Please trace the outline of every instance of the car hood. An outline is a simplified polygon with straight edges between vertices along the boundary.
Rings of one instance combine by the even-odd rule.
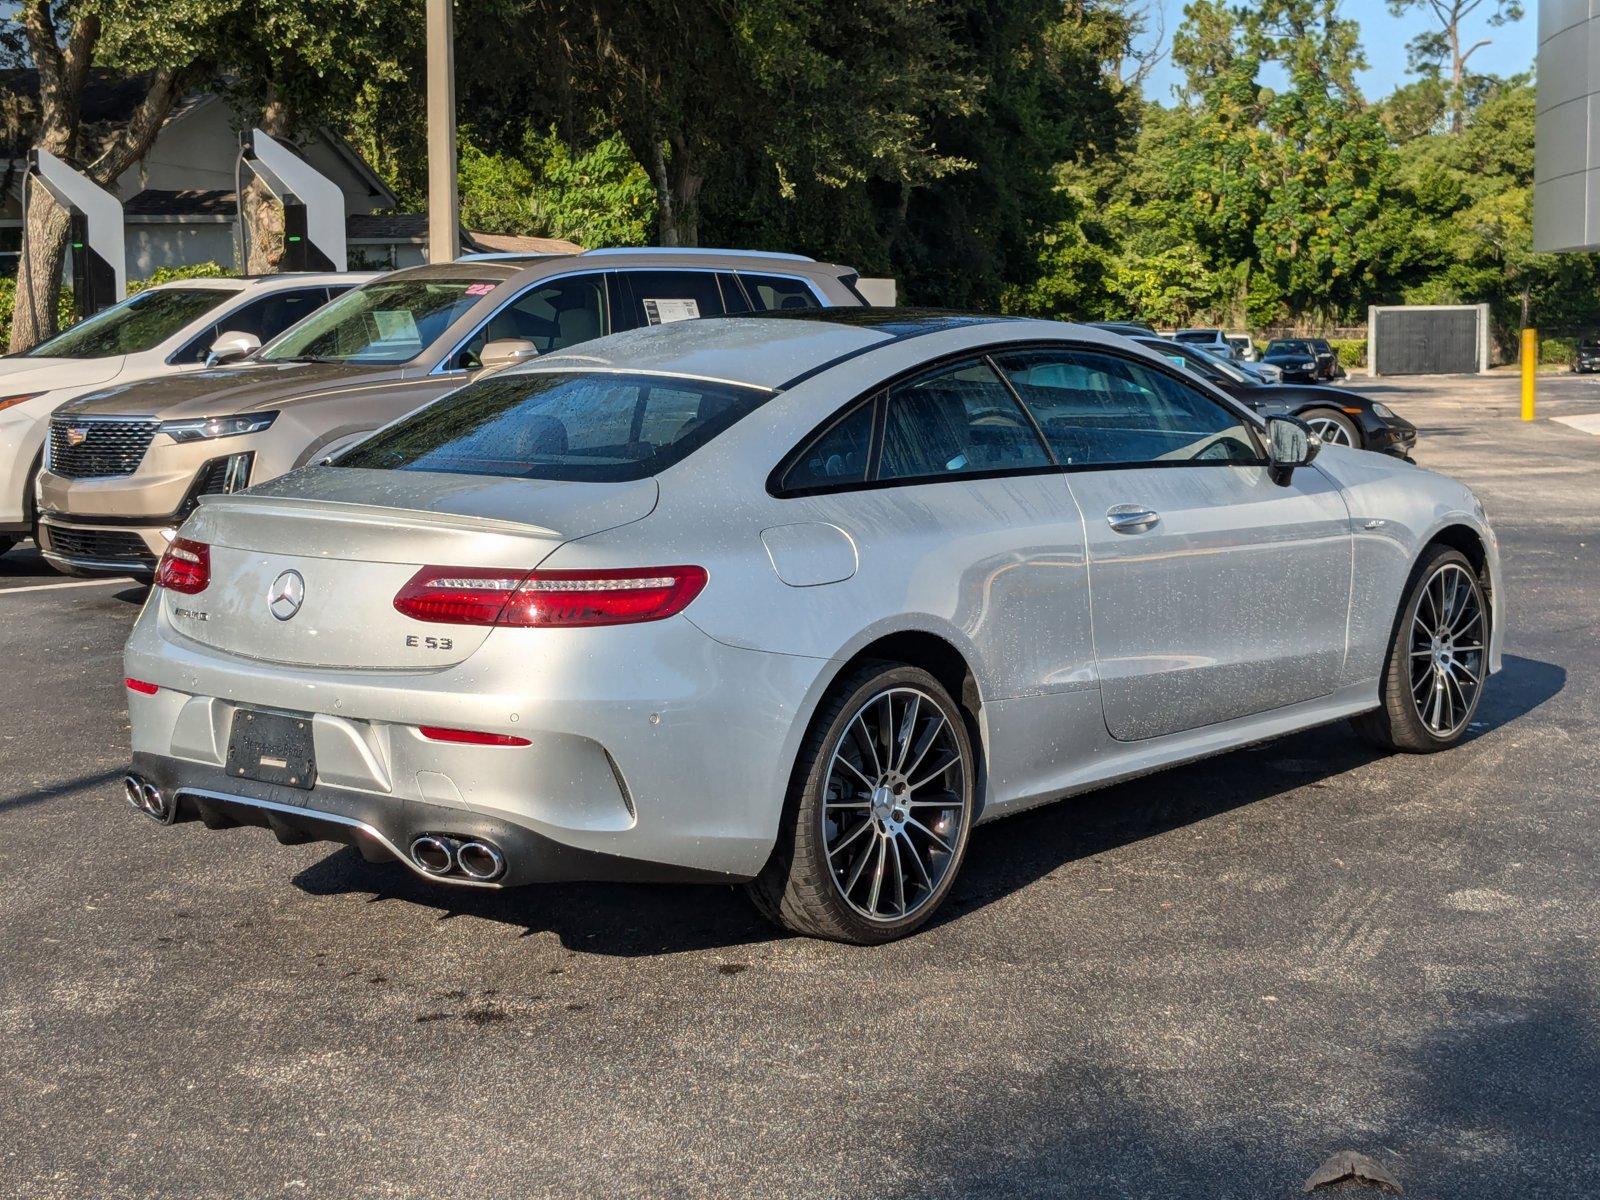
[[[217,416],[274,408],[287,399],[334,391],[361,384],[401,379],[402,369],[392,365],[379,367],[339,364],[274,362],[244,364],[140,381],[102,389],[68,402],[59,411],[64,414],[151,416],[165,420]]]
[[[8,394],[30,391],[41,391],[74,386],[89,386],[114,379],[124,364],[125,355],[114,355],[109,357],[88,359],[15,357],[0,359],[0,388]]]
[[[1296,353],[1292,354],[1277,354],[1264,356],[1261,361],[1270,365],[1285,366],[1308,366],[1314,364],[1315,358],[1311,354]]]

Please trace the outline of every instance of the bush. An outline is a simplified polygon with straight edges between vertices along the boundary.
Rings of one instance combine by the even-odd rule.
[[[1570,366],[1574,361],[1577,338],[1572,337],[1542,337],[1539,342],[1538,361],[1540,365],[1549,365]]]
[[[1367,341],[1363,338],[1341,338],[1328,340],[1337,355],[1338,361],[1347,371],[1365,367],[1367,363]]]
[[[186,279],[220,277],[234,274],[233,270],[214,261],[208,261],[200,263],[159,268],[145,279],[128,283],[128,292],[132,294],[153,286]]]

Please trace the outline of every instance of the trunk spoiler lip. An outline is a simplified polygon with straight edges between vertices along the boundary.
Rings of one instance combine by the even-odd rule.
[[[202,496],[200,512],[212,514],[271,514],[313,517],[320,515],[367,524],[388,525],[398,518],[414,524],[451,529],[489,530],[514,535],[545,539],[566,537],[560,531],[528,521],[380,504],[285,496],[239,496]]]

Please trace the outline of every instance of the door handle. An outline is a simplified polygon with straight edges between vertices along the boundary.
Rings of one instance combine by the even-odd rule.
[[[1148,508],[1135,504],[1119,504],[1107,510],[1106,518],[1111,530],[1122,533],[1144,532],[1160,522],[1160,514]]]

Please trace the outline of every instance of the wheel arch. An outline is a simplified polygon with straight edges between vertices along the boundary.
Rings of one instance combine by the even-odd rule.
[[[874,633],[831,660],[808,702],[802,736],[797,739],[790,761],[790,774],[798,767],[799,750],[819,710],[839,682],[867,663],[875,661],[901,663],[926,670],[946,688],[967,720],[968,734],[976,755],[974,821],[981,815],[987,794],[987,749],[982,712],[985,698],[970,654],[944,635],[927,628],[909,627]]]

